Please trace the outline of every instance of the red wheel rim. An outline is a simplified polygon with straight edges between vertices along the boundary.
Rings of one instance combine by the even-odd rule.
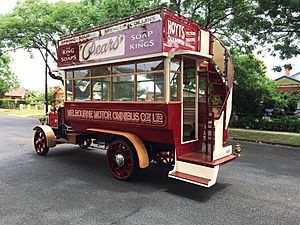
[[[175,156],[173,151],[160,151],[155,158],[155,161],[159,164],[165,166],[170,166],[174,164],[175,158],[174,158]]]
[[[134,165],[134,161],[130,148],[127,144],[121,142],[117,142],[109,147],[107,154],[108,159],[109,169],[113,176],[118,179],[123,180],[127,179],[131,174],[133,170]]]
[[[37,154],[40,154],[38,155],[45,153],[46,147],[47,149],[46,142],[46,138],[43,132],[39,130],[38,129],[35,133],[34,138],[34,146]]]

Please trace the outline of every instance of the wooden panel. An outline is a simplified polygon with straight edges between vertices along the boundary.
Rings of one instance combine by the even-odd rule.
[[[172,176],[184,179],[189,180],[193,182],[200,183],[205,185],[209,185],[208,184],[210,180],[205,178],[195,176],[179,172],[173,172],[175,173],[171,173],[170,176]]]
[[[210,161],[210,156],[205,154],[206,153],[198,152],[194,152],[178,157],[178,160],[190,163],[207,166],[209,167],[213,167],[217,165],[222,165],[227,163],[238,158],[234,155],[229,155],[220,159],[214,161]]]

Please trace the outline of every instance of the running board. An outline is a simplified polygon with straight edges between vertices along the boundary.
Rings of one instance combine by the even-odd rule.
[[[169,172],[169,177],[194,184],[205,187],[210,187],[216,183],[216,181],[219,169],[219,165],[218,165],[211,167],[201,165],[197,165],[192,163],[185,162],[178,160],[176,160],[175,165],[173,170]]]

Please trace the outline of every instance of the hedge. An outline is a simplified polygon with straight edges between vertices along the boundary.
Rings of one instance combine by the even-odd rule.
[[[0,99],[0,108],[12,109],[13,108],[18,108],[20,104],[28,104],[29,102],[25,100],[8,99]]]
[[[281,116],[283,117],[279,117],[267,119],[252,117],[242,117],[237,120],[231,120],[230,125],[231,127],[238,128],[244,128],[262,130],[276,131],[291,132],[300,132],[300,118],[289,116]]]

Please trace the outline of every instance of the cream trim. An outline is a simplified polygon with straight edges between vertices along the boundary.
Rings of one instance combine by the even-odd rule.
[[[167,103],[170,102],[170,66],[171,58],[169,57],[168,56],[165,60],[165,100]]]
[[[94,66],[109,64],[125,62],[129,61],[133,61],[143,59],[153,58],[158,57],[167,57],[168,55],[168,53],[166,52],[161,52],[163,53],[159,53],[146,55],[134,57],[119,59],[118,59],[107,61],[92,63],[72,66],[58,67],[57,70],[73,69],[78,68]]]
[[[176,160],[175,165],[172,171],[170,171],[168,176],[172,178],[199,185],[199,186],[210,187],[216,183],[217,178],[219,170],[219,165],[218,165],[214,167],[208,167],[200,165],[184,162]],[[210,180],[208,184],[209,185],[203,185],[205,184],[195,182],[190,180],[178,177],[172,176],[171,174],[175,172],[179,172],[203,178]]]
[[[202,57],[211,59],[214,56],[200,52],[193,51],[187,50],[180,50],[182,51],[170,52],[169,51],[169,55],[174,55],[172,56],[181,55],[187,55],[191,56]]]

